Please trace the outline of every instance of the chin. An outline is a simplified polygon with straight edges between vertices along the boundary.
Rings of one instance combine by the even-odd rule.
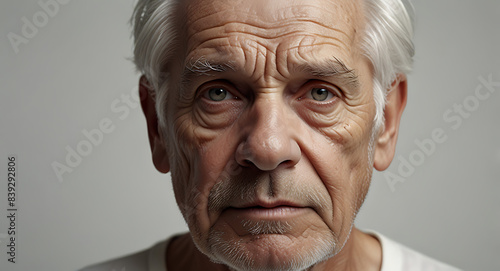
[[[259,270],[263,271],[270,270],[276,271],[295,270],[305,270],[316,264],[326,260],[334,255],[337,250],[337,247],[332,235],[328,236],[323,235],[311,236],[307,238],[298,238],[288,234],[265,234],[238,236],[233,236],[229,237],[227,233],[219,232],[212,232],[208,241],[210,254],[209,256],[212,261],[228,266],[230,269],[239,271],[248,270]]]

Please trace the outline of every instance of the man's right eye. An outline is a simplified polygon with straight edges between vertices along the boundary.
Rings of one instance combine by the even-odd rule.
[[[210,88],[208,92],[209,99],[213,101],[221,101],[225,99],[228,93],[225,89],[221,88]]]
[[[208,100],[217,102],[227,100],[236,98],[235,97],[235,96],[225,89],[221,87],[212,87],[208,89],[204,95]]]

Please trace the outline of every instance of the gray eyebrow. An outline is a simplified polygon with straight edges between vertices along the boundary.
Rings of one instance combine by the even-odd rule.
[[[316,77],[336,77],[344,83],[350,86],[351,88],[356,89],[360,86],[359,78],[355,70],[350,68],[343,62],[339,59],[335,57],[322,62],[300,64],[294,69],[296,72],[307,73],[312,75]]]
[[[352,89],[358,89],[360,85],[358,76],[355,70],[349,68],[344,62],[337,58],[335,57],[321,62],[313,62],[296,65],[293,69],[293,72],[306,73],[316,77],[332,78],[333,77],[345,84]],[[188,81],[193,77],[204,75],[210,75],[215,72],[216,73],[224,72],[229,70],[236,71],[236,69],[231,61],[225,62],[212,62],[203,57],[191,61],[185,66],[182,77],[184,82]]]
[[[195,60],[191,60],[185,67],[183,74],[183,78],[189,78],[193,76],[208,75],[213,72],[224,72],[228,70],[236,71],[233,65],[231,62],[226,62],[216,63],[209,61],[203,57],[201,57]]]

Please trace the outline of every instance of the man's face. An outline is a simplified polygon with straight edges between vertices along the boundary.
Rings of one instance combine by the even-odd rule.
[[[170,156],[172,176],[176,198],[198,248],[213,259],[237,268],[268,268],[272,270],[307,267],[339,252],[349,235],[356,214],[367,192],[372,169],[373,130],[375,110],[372,88],[371,66],[359,48],[364,23],[359,1],[350,0],[328,1],[287,0],[259,1],[242,1],[230,0],[212,1],[192,0],[184,7],[186,12],[185,54],[179,54],[182,70],[177,71],[179,88],[170,90],[167,106],[167,127],[164,131]]]

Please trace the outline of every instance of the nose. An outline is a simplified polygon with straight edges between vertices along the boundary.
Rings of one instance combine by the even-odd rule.
[[[299,145],[296,140],[293,122],[293,113],[287,110],[286,106],[282,101],[262,98],[255,101],[249,111],[245,121],[241,125],[243,133],[243,137],[236,150],[236,160],[241,166],[248,167],[254,166],[263,171],[270,171],[280,167],[293,167],[298,163],[301,157],[301,153]]]

